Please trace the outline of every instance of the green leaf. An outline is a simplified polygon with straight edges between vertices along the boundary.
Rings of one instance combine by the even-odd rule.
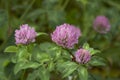
[[[38,34],[37,32],[37,36],[45,35],[49,35],[48,34],[43,32],[39,32]]]
[[[55,52],[54,60],[58,60],[61,56],[62,50],[60,49],[56,49]]]
[[[88,43],[84,43],[83,46],[83,48],[88,50],[90,47]]]
[[[11,63],[17,63],[17,59],[19,59],[15,56],[17,55],[12,55],[11,61],[13,62]]]
[[[63,78],[68,76],[74,72],[77,68],[77,66],[73,67],[69,67],[67,70],[67,68],[63,71],[64,73]]]
[[[36,53],[35,57],[34,55],[35,60],[42,63],[47,62],[51,60],[51,56],[50,58],[49,54],[45,53]]]
[[[15,46],[11,46],[7,47],[4,51],[5,52],[17,52],[18,50],[19,49]]]
[[[22,46],[22,49],[21,47],[16,55],[17,59],[17,63],[18,62],[24,61],[22,62],[28,61],[29,58],[30,60],[30,55],[31,55],[24,46],[23,48]]]
[[[39,75],[40,75],[38,71],[36,70],[34,70],[31,74],[30,72],[27,78],[27,80],[36,80],[36,77],[37,79]]]
[[[34,68],[38,68],[41,64],[39,64],[35,62],[28,62],[26,63],[24,62],[20,62],[16,64],[14,68],[14,73],[16,74],[20,71],[24,69],[31,68],[36,69]]]
[[[57,45],[50,43],[47,42],[40,44],[40,46],[39,46],[41,51],[42,51],[47,54],[55,60],[57,60],[61,55],[61,47],[55,46]]]
[[[77,71],[78,71],[79,79],[82,80],[88,80],[88,73],[86,68],[82,66],[80,66]]]
[[[9,59],[11,54],[8,55],[2,53],[0,54],[0,64],[2,65],[0,66],[0,80],[4,80],[7,79],[8,77],[7,77],[8,75],[6,76],[6,71],[5,71],[6,70],[6,66],[8,65]],[[8,72],[10,72],[8,71]],[[10,74],[10,73],[9,74]]]
[[[95,48],[90,48],[89,44],[88,43],[84,43],[83,46],[83,48],[89,51],[91,55],[93,55],[97,53],[100,53],[100,51],[98,50],[93,49]]]
[[[106,66],[107,64],[107,62],[104,58],[96,56],[93,56],[90,62],[88,63],[92,66]]]
[[[98,53],[102,52],[98,50],[94,50],[94,49],[90,51],[90,54],[93,55],[97,53]]]
[[[90,52],[91,55],[97,54],[95,53],[100,53],[100,51],[98,50],[92,49],[94,48],[88,48],[90,49],[86,49]]]
[[[51,80],[49,79],[50,77],[49,71],[47,71],[47,69],[42,66],[40,67],[36,70],[35,70],[31,73],[28,75],[27,80]]]
[[[59,47],[54,44],[47,42],[43,42],[45,43],[40,44],[40,46],[39,46],[42,51],[50,52],[55,50],[58,49],[58,48]]]
[[[55,64],[51,61],[48,65],[48,67],[47,67],[49,71],[50,71],[54,70],[54,66]]]
[[[39,76],[41,80],[51,80],[49,79],[50,77],[50,76],[49,72],[46,68],[42,67],[39,68],[39,73],[40,75]]]
[[[58,70],[63,73],[63,78],[68,76],[74,72],[78,67],[78,65],[77,64],[73,62],[67,61],[68,62],[64,62],[57,65],[58,66]]]
[[[68,51],[70,50],[61,49],[61,54],[60,58],[62,58],[68,61],[71,61],[72,56],[70,56],[72,55],[68,53],[70,52],[74,53],[73,52],[72,50]]]

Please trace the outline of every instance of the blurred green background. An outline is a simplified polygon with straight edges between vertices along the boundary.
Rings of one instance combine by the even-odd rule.
[[[10,77],[14,77],[14,76],[11,72],[12,68],[8,67],[7,72],[7,74],[4,68],[7,64],[11,55],[9,54],[3,53],[3,51],[7,46],[11,45],[15,45],[14,34],[15,29],[18,29],[21,24],[28,24],[33,27],[38,31],[45,32],[49,34],[54,30],[56,26],[61,24],[66,23],[72,24],[78,27],[80,27],[82,34],[82,36],[79,41],[80,45],[85,42],[87,41],[90,45],[90,46],[98,49],[102,51],[99,55],[103,57],[105,57],[108,62],[108,65],[104,67],[93,67],[90,71],[94,78],[91,80],[120,80],[120,0],[0,0],[0,65],[1,63],[0,70],[0,80],[9,80]],[[106,34],[103,35],[96,32],[93,28],[93,21],[97,15],[102,15],[106,16],[110,20],[111,28],[110,32]],[[38,44],[39,42],[48,41],[52,41],[47,37],[42,36],[37,39]]]

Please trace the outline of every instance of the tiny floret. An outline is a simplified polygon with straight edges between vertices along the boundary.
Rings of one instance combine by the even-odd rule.
[[[96,31],[102,34],[104,34],[110,31],[110,24],[108,18],[104,16],[97,16],[95,20],[94,21],[93,26]]]
[[[56,27],[55,31],[51,34],[52,40],[53,41],[58,45],[63,47],[64,48],[72,49],[74,46],[74,45],[78,43],[78,39],[81,35],[80,29],[72,25],[64,23],[64,24],[61,25]]]
[[[15,30],[15,40],[16,42],[14,43],[19,44],[28,44],[34,42],[35,42],[35,38],[37,33],[35,31],[33,27],[32,29],[29,25],[28,27],[28,24],[24,24],[20,26],[20,30]]]
[[[76,62],[80,63],[81,64],[85,64],[90,61],[91,57],[91,56],[88,50],[82,49],[82,48],[78,50],[75,52],[75,58]]]

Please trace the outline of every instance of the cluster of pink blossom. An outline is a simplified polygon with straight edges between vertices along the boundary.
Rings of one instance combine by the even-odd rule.
[[[60,46],[64,47],[65,48],[69,48],[70,49],[74,47],[74,45],[78,43],[78,40],[81,35],[80,29],[72,25],[66,24],[66,23],[59,26],[57,26],[55,30],[51,35],[53,41]],[[83,64],[87,63],[91,58],[91,56],[89,52],[90,51],[88,51],[84,49],[79,49],[77,52],[76,50],[75,57],[76,62]]]

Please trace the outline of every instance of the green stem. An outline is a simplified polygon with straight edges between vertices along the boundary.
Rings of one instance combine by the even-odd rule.
[[[9,4],[10,0],[8,0],[6,3],[6,8],[8,21],[7,24],[9,30],[10,25],[10,21],[9,10],[9,6],[10,8]]]
[[[76,58],[75,57],[71,52],[71,50],[70,52],[67,48],[67,50],[72,57],[72,58]]]
[[[23,19],[31,8],[35,1],[36,0],[32,0],[32,1],[28,7],[20,18],[20,20],[24,20]]]
[[[29,57],[29,61],[31,61],[31,55],[32,57],[31,50],[31,44],[28,44],[26,47]]]
[[[7,20],[8,18],[7,23],[7,34],[6,38],[9,38],[8,37],[10,32],[10,28],[11,24],[10,26],[10,22],[9,9],[10,6],[9,5],[10,0],[6,1],[8,2],[5,2],[5,6],[7,15]],[[8,39],[6,39],[6,40],[7,40]]]
[[[112,1],[108,0],[110,1],[102,0],[104,2],[118,9],[119,10],[120,10],[120,6],[119,3],[115,2],[116,1]]]
[[[86,19],[85,21],[86,15],[86,7],[87,6],[83,5],[83,25],[84,29],[83,34],[84,38],[87,34],[88,30],[88,27],[84,24],[86,24]]]
[[[21,80],[26,80],[24,78],[25,70],[23,70],[23,74],[22,75]]]
[[[63,3],[62,10],[64,10],[65,9],[69,1],[70,0],[65,0],[64,5]]]

